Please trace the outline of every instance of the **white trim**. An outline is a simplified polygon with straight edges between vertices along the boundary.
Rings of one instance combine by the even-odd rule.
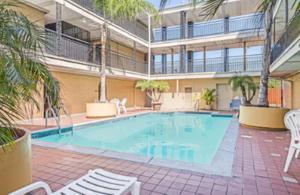
[[[257,71],[253,72],[240,72],[224,73],[208,72],[196,73],[192,73],[174,74],[154,75],[149,79],[154,80],[164,80],[187,79],[192,79],[211,78],[228,78],[233,76],[237,74],[241,75],[256,76],[260,76],[261,73]]]
[[[249,30],[249,31],[238,32],[230,33],[226,34],[214,35],[199,37],[183,39],[171,40],[172,41],[155,42],[151,44],[151,48],[160,48],[177,46],[182,45],[188,45],[201,44],[206,44],[210,42],[216,44],[214,43],[220,41],[225,41],[236,40],[240,42],[242,42],[238,39],[254,37],[256,36],[258,38],[257,42],[258,41],[264,37],[264,30],[262,30],[255,32],[253,30]]]

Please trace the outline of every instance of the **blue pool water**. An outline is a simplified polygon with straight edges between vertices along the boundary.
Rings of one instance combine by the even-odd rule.
[[[184,161],[202,164],[209,164],[212,160],[224,136],[225,132],[228,127],[232,117],[224,116],[214,116],[209,114],[179,113],[155,113],[131,117],[125,119],[102,123],[97,124],[93,126],[85,127],[75,130],[73,135],[67,134],[61,136],[57,134],[39,138],[38,139],[48,142],[63,143],[67,144],[105,149],[121,152],[131,153],[163,159]]]

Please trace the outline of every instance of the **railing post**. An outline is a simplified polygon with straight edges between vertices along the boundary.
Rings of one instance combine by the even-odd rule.
[[[180,73],[185,73],[187,71],[186,64],[186,47],[185,45],[181,45],[180,48]]]
[[[172,75],[174,72],[174,50],[175,49],[171,48],[171,69]]]
[[[162,41],[166,41],[168,39],[167,34],[167,27],[165,26],[163,26],[161,32],[162,30],[162,38],[161,36]]]
[[[187,20],[186,22],[187,18],[187,12],[185,11],[181,11],[180,14],[180,38],[182,39],[186,38],[186,28]]]
[[[56,7],[56,30],[57,34],[56,47],[56,54],[58,57],[61,53],[61,44],[62,28],[62,4],[58,3],[57,1],[55,5]]]
[[[188,24],[188,38],[192,38],[194,33],[193,34],[194,28],[193,30],[194,26],[193,23],[194,25],[193,21],[189,21]]]
[[[206,48],[204,45],[203,50],[203,72],[206,72]]]
[[[162,74],[165,74],[166,60],[166,54],[161,54],[161,64],[162,68],[161,66],[162,70],[161,68]]]
[[[246,42],[243,42],[243,70],[246,71],[247,69],[247,51]]]
[[[187,59],[188,63],[188,70],[189,74],[191,72],[193,72],[193,62],[194,64],[193,59],[193,51],[188,51],[187,53],[187,57],[188,61]]]
[[[229,32],[229,16],[226,16],[224,19],[224,32],[225,34]]]
[[[228,57],[228,53],[229,49],[228,48],[224,48],[224,72],[228,72],[229,70]]]

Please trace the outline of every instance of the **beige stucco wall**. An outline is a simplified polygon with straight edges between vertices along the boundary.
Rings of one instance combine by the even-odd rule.
[[[59,81],[61,90],[61,96],[62,100],[68,111],[72,114],[77,113],[81,113],[85,112],[85,104],[89,102],[94,102],[98,97],[98,88],[99,78],[96,77],[83,75],[66,73],[60,72],[53,72],[54,77]]]
[[[241,96],[240,90],[235,92],[231,90],[226,95],[222,94],[218,94],[218,85],[223,84],[228,85],[229,78],[212,78],[208,79],[192,79],[178,80],[178,94],[177,91],[176,80],[169,80],[168,82],[170,86],[170,90],[166,93],[163,94],[162,99],[163,104],[161,108],[169,109],[173,108],[182,109],[187,108],[185,109],[190,109],[194,107],[193,95],[197,93],[201,93],[205,88],[216,89],[217,98],[215,103],[213,107],[214,109],[218,109],[218,98],[222,98],[222,101],[229,103],[236,96]],[[192,94],[185,94],[185,88],[192,88]],[[204,108],[205,106],[204,101],[201,101],[200,108]],[[252,101],[252,103],[256,103],[257,99],[257,94]],[[259,81],[259,77],[253,79],[258,83]],[[258,89],[257,92],[258,94]]]
[[[57,78],[60,83],[61,87],[61,96],[65,106],[71,114],[80,113],[84,113],[86,108],[86,103],[90,103],[95,102],[98,98],[98,91],[99,77],[93,76],[74,74],[59,72],[53,72],[55,78]],[[138,89],[134,88],[136,81],[130,80],[110,78],[107,78],[106,82],[107,90],[106,88],[107,95],[107,99],[117,98],[121,99],[126,98],[128,99],[127,103],[127,107],[133,107],[135,106],[140,107],[144,106],[145,102],[145,94]]]
[[[292,109],[299,109],[300,107],[300,73],[297,74],[289,78],[287,79],[291,81],[292,81]]]
[[[132,107],[136,106],[139,107],[143,107],[145,104],[146,99],[145,94],[145,93],[140,91],[140,90],[135,88],[136,81],[130,80],[118,79],[108,78],[106,83],[107,87],[107,96],[108,100],[113,99],[111,98],[116,98],[120,99],[127,98],[127,103],[128,107]]]
[[[19,3],[15,6],[10,8],[20,13],[21,13],[25,16],[31,21],[39,25],[44,27],[45,23],[45,12],[43,11],[26,4],[22,3]]]

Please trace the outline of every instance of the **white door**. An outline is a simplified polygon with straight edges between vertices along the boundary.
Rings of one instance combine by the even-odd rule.
[[[187,87],[186,86],[184,95],[185,103],[185,109],[192,109],[192,89],[191,87]]]
[[[218,110],[229,110],[230,108],[229,104],[232,99],[233,93],[231,88],[229,84],[217,84],[217,106]]]

